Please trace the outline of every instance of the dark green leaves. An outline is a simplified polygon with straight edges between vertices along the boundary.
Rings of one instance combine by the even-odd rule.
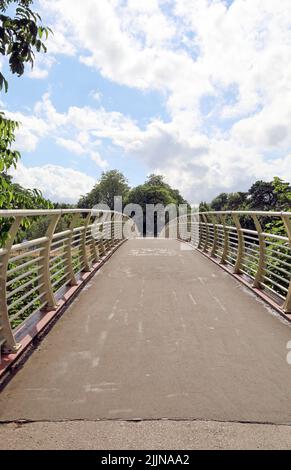
[[[16,3],[18,6],[15,12],[15,16],[11,17],[4,14],[0,14],[0,54],[8,57],[11,72],[19,76],[23,75],[26,63],[33,65],[35,56],[35,52],[48,51],[42,40],[47,40],[48,36],[51,32],[50,28],[44,27],[41,23],[41,18],[38,13],[33,12],[29,7],[33,2],[29,0],[10,0],[0,1],[0,11],[5,12],[10,3]],[[0,80],[0,88],[7,92],[8,84],[2,74]]]
[[[1,72],[0,73],[0,90],[2,90],[4,86],[4,90],[7,94],[8,88],[8,84],[7,80],[6,80]]]

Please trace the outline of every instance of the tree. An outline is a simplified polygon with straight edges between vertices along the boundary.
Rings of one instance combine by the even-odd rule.
[[[99,185],[100,195],[100,199],[101,203],[107,204],[111,210],[114,208],[114,196],[120,196],[125,199],[130,189],[127,180],[121,172],[117,170],[112,170],[107,172],[103,172]]]
[[[274,189],[274,193],[276,194],[277,200],[276,206],[276,210],[286,211],[290,211],[291,207],[291,186],[288,182],[284,182],[283,180],[278,177],[274,177],[272,184]]]
[[[215,198],[209,205],[203,201],[200,205],[200,213],[206,210],[221,211],[291,211],[291,186],[289,182],[284,181],[278,177],[274,177],[272,181],[268,182],[260,180],[255,182],[251,187],[248,192],[222,193]],[[279,219],[276,221],[272,218],[264,217],[261,221],[263,228],[275,234],[285,235],[286,231],[284,227],[283,221]],[[255,229],[254,222],[250,216],[244,216],[241,220],[243,221],[245,228],[251,229]]]
[[[225,193],[221,193],[214,199],[212,201],[210,205],[212,210],[216,211],[220,211],[227,210],[228,195]]]
[[[134,188],[128,193],[127,203],[131,203],[138,204],[144,209],[145,209],[146,204],[162,204],[166,206],[170,204],[180,205],[181,204],[187,204],[187,201],[185,201],[177,189],[173,189],[169,184],[165,183],[163,176],[159,175],[155,175],[151,174],[147,179],[145,183]]]
[[[33,2],[32,0],[0,0],[0,19],[1,23],[0,30],[0,54],[8,58],[10,71],[18,76],[23,75],[25,68],[25,64],[30,63],[32,67],[34,62],[35,51],[42,51],[46,52],[46,48],[42,40],[43,35],[48,36],[49,30],[42,25],[40,16],[29,8]],[[20,157],[20,153],[11,147],[15,139],[15,131],[19,127],[19,123],[6,118],[2,111],[0,114],[0,208],[8,208],[17,205],[24,199],[29,202],[29,193],[24,190],[17,185],[13,185],[7,175],[8,170],[13,166],[15,167]],[[41,194],[33,189],[31,202],[38,202],[45,203],[41,199]],[[0,89],[8,90],[8,83],[2,73],[0,73]],[[15,13],[14,17],[4,14],[8,8],[13,3],[15,7]]]
[[[114,208],[114,197],[121,196],[124,201],[127,197],[129,190],[130,189],[126,178],[120,171],[116,170],[110,170],[112,171],[103,172],[100,180],[93,188],[88,194],[81,197],[78,203],[78,208],[93,208],[96,204],[107,204],[112,211]]]
[[[207,212],[211,211],[211,207],[210,206],[207,202],[203,201],[199,204],[199,212]]]
[[[92,208],[95,206],[100,203],[101,197],[99,185],[99,183],[97,183],[90,192],[86,195],[82,196],[78,202],[78,208],[86,209],[87,208]]]
[[[150,186],[158,187],[160,188],[164,188],[171,196],[175,202],[174,203],[178,205],[183,204],[187,204],[187,202],[181,195],[179,191],[180,190],[174,189],[168,184],[164,181],[164,177],[161,175],[159,175],[152,174],[148,176],[146,184]]]
[[[9,66],[12,73],[20,77],[24,72],[26,63],[30,63],[33,66],[35,55],[35,51],[39,52],[47,50],[42,40],[43,36],[48,37],[50,29],[45,27],[41,23],[41,18],[38,13],[33,12],[29,7],[33,4],[33,0],[0,0],[0,19],[1,23],[0,30],[0,53],[9,58]],[[0,89],[4,86],[6,93],[8,89],[8,82],[0,72]],[[11,4],[15,4],[15,13],[14,17],[4,14]]]
[[[165,207],[171,204],[178,206],[182,204],[188,204],[181,195],[178,190],[174,189],[164,181],[163,175],[155,175],[151,174],[145,183],[134,188],[130,191],[126,200],[127,204],[136,204],[141,206],[143,210],[143,220],[137,222],[141,231],[143,226],[143,233],[146,234],[146,206],[150,204],[155,205],[160,204]]]
[[[29,8],[33,2],[32,0],[0,0],[0,54],[8,59],[10,71],[20,77],[25,72],[25,64],[29,63],[32,67],[34,62],[35,52],[46,51],[46,48],[42,40],[43,36],[47,37],[50,30],[42,25],[40,16]],[[19,126],[18,122],[7,118],[3,112],[0,112],[0,208],[4,209],[17,208],[45,208],[50,207],[50,202],[43,199],[41,194],[37,189],[28,190],[23,188],[19,185],[13,184],[8,174],[10,168],[15,167],[20,157],[20,153],[11,147],[15,140],[15,132]],[[0,242],[4,241],[7,231],[7,222],[0,220],[1,233]],[[0,90],[8,91],[8,82],[0,71]],[[5,13],[9,6],[9,11],[14,11],[14,16],[10,16]]]
[[[248,193],[244,192],[234,192],[236,193],[232,193],[228,194],[227,206],[227,210],[234,211],[243,210],[247,207],[247,203]]]
[[[265,211],[275,209],[277,201],[277,196],[274,190],[273,182],[265,182],[260,180],[254,183],[249,190],[248,194],[249,196],[249,201],[248,208],[254,210],[258,210]]]

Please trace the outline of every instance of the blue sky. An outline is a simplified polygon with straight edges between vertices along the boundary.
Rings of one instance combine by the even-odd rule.
[[[21,163],[13,174],[15,180],[27,187],[38,187],[52,200],[74,202],[83,194],[89,191],[104,170],[116,168],[124,173],[132,186],[142,183],[150,172],[159,172],[192,203],[210,199],[222,191],[246,190],[256,179],[271,179],[276,175],[290,181],[291,167],[291,94],[289,85],[291,78],[291,4],[289,0],[277,2],[261,0],[148,0],[144,3],[133,0],[85,0],[78,2],[67,0],[37,0],[34,8],[41,12],[44,23],[52,27],[55,35],[48,40],[48,54],[37,57],[34,69],[21,78],[11,77],[4,62],[1,67],[9,79],[9,93],[1,96],[3,108],[23,124],[17,138],[17,145],[23,153]]]

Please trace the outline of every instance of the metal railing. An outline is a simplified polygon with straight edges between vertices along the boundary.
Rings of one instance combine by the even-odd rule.
[[[14,211],[0,211],[0,221],[7,234],[5,244],[0,250],[0,348],[6,352],[16,351],[18,347],[15,337],[19,329],[28,318],[41,311],[50,311],[56,309],[59,301],[68,288],[81,282],[83,273],[90,272],[97,263],[124,239],[124,235],[130,232],[132,228],[123,226],[129,222],[135,231],[134,222],[123,214],[109,211],[79,210],[69,209],[68,210]],[[208,212],[183,216],[170,222],[165,228],[166,236],[174,237],[182,239],[189,242],[199,250],[230,269],[237,275],[241,275],[250,285],[266,293],[287,313],[291,313],[291,213],[267,212]],[[44,232],[39,239],[23,240],[26,231],[22,229],[24,222],[30,220],[44,227]]]
[[[262,291],[279,305],[285,313],[291,313],[291,212],[224,211],[226,212],[212,212],[194,213],[190,215],[185,215],[169,223],[167,228],[168,234],[176,223],[178,227],[178,238],[189,242],[199,250],[208,255],[220,263],[229,267],[234,274],[241,275],[253,287]]]
[[[124,224],[131,221],[127,216],[116,212],[89,210],[69,210],[0,211],[0,219],[7,232],[4,244],[0,251],[0,348],[6,352],[15,352],[18,348],[15,336],[22,323],[37,312],[56,309],[59,300],[68,287],[77,285],[82,273],[91,271],[94,265],[124,239]],[[45,227],[43,237],[31,240],[19,240],[22,232],[22,226],[26,221],[40,222]]]

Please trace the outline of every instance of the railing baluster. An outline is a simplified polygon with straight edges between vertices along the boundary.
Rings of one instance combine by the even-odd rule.
[[[17,233],[22,221],[23,217],[15,217],[15,219],[11,226],[9,231],[7,240],[4,247],[5,254],[1,258],[2,265],[0,268],[0,314],[1,324],[0,337],[4,342],[2,347],[5,352],[15,352],[21,347],[16,342],[14,336],[11,326],[9,318],[7,303],[7,289],[6,285],[7,281],[7,273],[11,251],[12,246]],[[0,347],[1,350],[1,344]]]
[[[115,225],[114,213],[112,213],[110,217],[110,232],[111,238],[110,243],[110,247],[114,247],[115,243],[115,234],[114,223]]]
[[[223,224],[224,240],[223,251],[220,262],[222,264],[226,264],[228,255],[229,253],[229,232],[226,225],[226,215],[222,215],[221,218],[222,226]]]
[[[208,248],[209,236],[209,229],[207,216],[203,213],[201,214],[205,225],[206,233],[205,240],[203,246],[203,251],[206,252],[207,252]]]
[[[286,231],[288,236],[289,244],[291,247],[291,218],[290,220],[291,215],[290,213],[290,217],[286,215],[281,215],[282,220],[283,220]],[[287,313],[291,313],[291,278],[290,281],[288,291],[285,302],[284,301],[283,307],[282,307],[286,314]]]
[[[86,243],[87,229],[90,222],[91,216],[90,212],[85,219],[84,230],[82,235],[81,244],[81,258],[84,265],[84,272],[90,272],[91,270],[89,263],[89,262],[86,249]]]
[[[70,285],[72,286],[76,286],[77,284],[77,280],[74,271],[73,267],[72,250],[73,231],[75,227],[76,222],[79,216],[79,213],[75,213],[73,216],[69,226],[69,228],[70,234],[69,232],[67,243],[65,247],[65,251],[64,255],[66,260],[66,272],[68,276]]]
[[[266,245],[262,227],[257,216],[256,215],[252,215],[258,235],[259,241],[259,260],[256,274],[255,279],[253,285],[256,288],[262,288],[261,284],[263,281],[265,272],[266,254]]]
[[[42,253],[43,260],[42,258],[39,262],[39,274],[43,276],[42,281],[43,285],[39,289],[39,294],[43,294],[47,302],[47,307],[52,309],[56,308],[56,300],[54,295],[52,286],[51,282],[50,265],[50,253],[52,241],[53,236],[58,223],[60,218],[60,214],[56,214],[58,215],[53,215],[46,233],[47,240],[44,245],[44,250]]]
[[[212,218],[213,227],[214,235],[213,244],[211,252],[211,256],[214,257],[216,256],[217,249],[218,235],[217,220],[215,215],[213,215]]]
[[[235,264],[234,271],[235,274],[240,274],[241,272],[241,268],[245,250],[244,237],[241,225],[238,214],[232,213],[232,216],[236,227],[238,239],[237,259]]]
[[[94,263],[98,262],[100,258],[98,244],[97,246],[95,238],[96,236],[96,228],[94,227],[94,223],[93,223],[90,229],[90,235],[91,233],[90,240],[90,244],[91,250],[93,257],[92,262]],[[90,217],[92,217],[92,215],[90,212]]]
[[[106,252],[106,250],[104,242],[104,226],[103,222],[99,228],[99,233],[98,248],[98,250],[100,246],[101,257],[102,256],[104,256]]]
[[[201,250],[203,247],[203,218],[201,214],[200,213],[198,217],[199,225],[199,229],[198,227],[199,233],[199,242],[197,248],[197,249]]]

